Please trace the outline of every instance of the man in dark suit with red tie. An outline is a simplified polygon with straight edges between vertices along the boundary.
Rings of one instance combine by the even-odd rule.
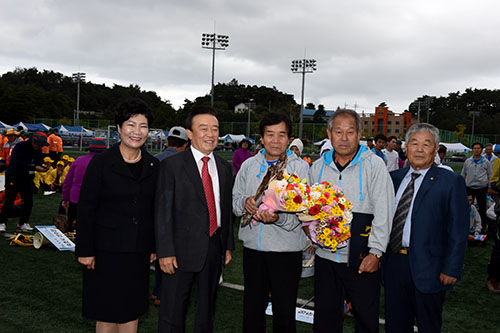
[[[461,274],[464,261],[469,225],[469,209],[464,179],[460,175],[434,165],[433,161],[439,145],[439,130],[431,124],[419,123],[412,126],[406,134],[406,149],[410,166],[390,173],[396,195],[396,206],[388,250],[382,261],[382,271],[385,293],[386,319],[386,332],[402,333],[414,331],[413,326],[416,320],[419,332],[440,332],[445,291],[452,288]]]
[[[192,145],[191,148],[167,158],[160,165],[155,202],[155,219],[157,255],[163,272],[158,332],[184,332],[187,304],[193,284],[197,285],[197,307],[195,317],[194,332],[213,332],[216,290],[223,265],[227,265],[232,259],[231,252],[234,248],[231,202],[232,196],[232,173],[230,164],[219,156],[213,154],[219,135],[219,124],[214,110],[207,107],[194,108],[187,120],[187,133]]]

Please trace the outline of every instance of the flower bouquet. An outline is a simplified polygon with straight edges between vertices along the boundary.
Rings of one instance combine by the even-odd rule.
[[[265,192],[260,206],[258,212],[265,210],[270,210],[274,212],[284,212],[295,213],[302,212],[308,209],[309,194],[311,190],[306,179],[302,179],[293,173],[291,175],[284,171],[282,180],[275,180],[271,181],[268,188]]]
[[[352,220],[352,203],[346,199],[341,188],[331,183],[325,182],[309,186],[306,179],[302,179],[293,173],[289,174],[284,170],[282,179],[277,179],[270,182],[268,187],[264,192],[262,202],[258,208],[259,213],[265,210],[276,212],[296,213],[307,231],[306,232],[313,242],[322,247],[329,248],[334,252],[338,249],[347,246],[347,241],[351,237],[350,228],[350,223]]]
[[[350,223],[352,220],[352,203],[346,199],[341,188],[328,182],[322,182],[322,183],[311,186],[309,196],[308,205],[308,209],[298,215],[304,226],[308,228],[309,232],[309,236],[313,242],[322,247],[329,248],[333,252],[346,246],[351,235],[350,230]]]

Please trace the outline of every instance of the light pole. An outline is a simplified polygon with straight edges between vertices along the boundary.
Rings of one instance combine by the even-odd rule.
[[[472,131],[471,138],[474,142],[474,129],[475,121],[475,117],[480,115],[480,112],[478,111],[470,111],[469,114],[470,117],[471,115],[473,119],[472,120]]]
[[[251,111],[254,107],[255,105],[256,104],[252,102],[255,100],[251,99],[250,98],[248,105],[248,115],[247,132],[247,137],[250,138],[250,118]]]
[[[202,36],[202,40],[201,42],[202,48],[211,49],[212,51],[212,68],[211,91],[211,105],[213,108],[214,102],[214,81],[215,59],[215,50],[224,50],[228,47],[229,43],[229,36],[225,35],[220,35],[215,33],[211,34],[203,33]]]
[[[299,137],[302,141],[303,125],[304,99],[305,79],[305,73],[313,73],[316,69],[316,59],[300,59],[298,60],[293,60],[291,66],[291,71],[294,73],[302,73],[302,82],[301,105],[300,114],[299,131]]]
[[[79,114],[80,94],[80,84],[81,82],[85,82],[85,79],[86,73],[85,73],[77,72],[79,73],[74,73],[72,74],[72,78],[74,82],[77,82],[77,103],[75,112],[74,117],[74,126],[78,126],[79,120]]]

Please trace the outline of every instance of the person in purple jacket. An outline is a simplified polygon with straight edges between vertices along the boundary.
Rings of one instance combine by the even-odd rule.
[[[233,160],[232,158],[234,173],[235,176],[237,174],[243,162],[247,159],[251,157],[252,157],[252,153],[249,150],[251,144],[249,140],[245,139],[243,139],[239,144],[239,149],[237,149],[233,155]]]
[[[62,207],[68,211],[68,232],[74,231],[76,226],[75,222],[76,220],[78,200],[82,183],[87,167],[89,163],[95,155],[105,150],[106,146],[105,140],[101,138],[93,138],[89,145],[89,154],[77,158],[72,164],[65,178],[62,189]]]

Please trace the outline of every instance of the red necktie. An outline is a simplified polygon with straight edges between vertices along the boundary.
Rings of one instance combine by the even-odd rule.
[[[209,232],[210,238],[214,234],[218,227],[217,222],[216,208],[213,188],[212,179],[209,173],[208,166],[208,161],[211,159],[205,155],[202,159],[203,163],[202,172],[202,181],[203,185],[209,213]]]

